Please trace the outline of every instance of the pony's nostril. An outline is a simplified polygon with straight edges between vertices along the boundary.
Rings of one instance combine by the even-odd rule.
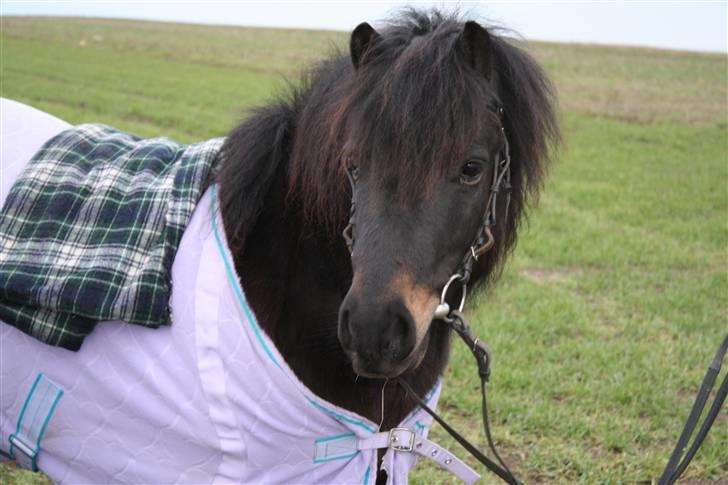
[[[362,304],[360,300],[350,294],[345,299],[339,311],[338,328],[338,337],[343,350],[351,356],[355,357],[360,369],[373,374],[385,374],[407,359],[415,349],[416,333],[415,322],[403,301],[396,299],[379,303],[375,300],[367,304]]]
[[[393,361],[400,361],[407,357],[413,349],[414,345],[414,323],[409,313],[405,309],[396,313],[390,324],[390,328],[380,343],[380,350],[382,355],[390,357]]]
[[[399,340],[398,345],[399,354],[397,358],[401,360],[407,357],[414,350],[415,338],[415,326],[414,321],[409,312],[405,309],[405,313],[399,315],[397,320]]]
[[[383,339],[380,343],[380,351],[381,355],[385,355],[390,356],[394,360],[399,360],[399,350],[398,352],[399,344],[399,339],[393,335],[390,339]]]
[[[339,319],[339,323],[338,334],[341,345],[343,346],[345,350],[352,350],[352,338],[350,324],[350,313],[348,309],[342,309]]]

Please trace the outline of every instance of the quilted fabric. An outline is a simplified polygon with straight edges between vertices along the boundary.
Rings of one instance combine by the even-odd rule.
[[[377,432],[377,424],[319,398],[298,380],[251,313],[237,278],[214,202],[213,187],[201,200],[184,235],[172,269],[173,285],[172,297],[173,325],[154,329],[102,321],[77,353],[45,345],[8,325],[0,324],[0,448],[7,452],[9,434],[13,432],[23,402],[38,372],[42,372],[65,390],[45,433],[37,465],[57,483],[372,483],[376,480],[377,450],[363,450],[322,460],[316,457],[316,448],[322,441],[345,436],[363,440]],[[405,483],[416,456],[387,450],[384,459],[392,483]],[[425,437],[432,419],[419,409],[400,424]],[[428,398],[431,406],[437,404],[439,384]]]

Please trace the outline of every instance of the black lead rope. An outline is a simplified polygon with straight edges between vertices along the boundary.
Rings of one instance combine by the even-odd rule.
[[[689,450],[685,454],[685,449],[702,413],[720,370],[728,348],[728,335],[727,333],[707,371],[684,428],[674,450],[658,483],[660,485],[670,485],[676,482],[685,470],[706,437],[708,432],[716,418],[726,398],[728,391],[728,374],[725,375],[722,383],[717,392],[713,402]]]
[[[490,470],[511,485],[521,485],[520,481],[514,475],[497,452],[491,435],[487,409],[486,384],[490,376],[490,354],[486,346],[476,338],[473,338],[469,327],[465,321],[464,316],[460,311],[453,310],[445,321],[450,325],[466,344],[471,351],[476,360],[480,379],[482,400],[482,412],[483,426],[489,447],[499,463],[495,462],[483,453],[453,428],[424,402],[422,398],[416,393],[406,381],[399,380],[400,384],[410,396],[462,446],[474,457]]]
[[[686,423],[676,446],[657,485],[672,485],[679,479],[699,449],[718,415],[728,393],[728,374],[725,375],[706,416],[690,448],[686,451],[687,446],[707,402],[708,398],[722,367],[722,363],[728,350],[728,335],[726,335],[707,371]],[[490,449],[499,463],[496,463],[485,455],[452,427],[425,403],[406,381],[398,380],[400,384],[410,396],[462,446],[480,462],[506,482],[512,485],[522,485],[508,467],[497,452],[491,435],[487,411],[486,384],[490,376],[490,354],[486,346],[471,334],[463,314],[459,311],[455,310],[445,319],[458,334],[472,352],[476,360],[481,383],[483,427]]]

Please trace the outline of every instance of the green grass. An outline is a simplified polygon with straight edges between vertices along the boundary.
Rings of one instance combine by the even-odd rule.
[[[519,246],[500,280],[468,310],[476,333],[489,343],[494,355],[494,372],[489,389],[495,439],[513,468],[529,481],[602,483],[647,482],[658,477],[680,432],[704,372],[728,326],[728,107],[728,61],[725,55],[705,55],[643,49],[550,44],[528,46],[555,81],[560,95],[565,141],[537,207],[522,230]],[[254,105],[270,99],[307,63],[346,43],[343,33],[202,26],[103,20],[16,18],[2,18],[0,94],[37,106],[71,122],[103,122],[149,136],[165,135],[187,142],[222,135]],[[485,443],[479,424],[479,399],[475,369],[466,350],[456,343],[440,406],[448,420],[483,447]],[[694,481],[728,478],[728,421],[724,410],[685,476]],[[412,476],[415,483],[452,483],[455,479],[423,461]],[[0,466],[0,483],[34,483],[29,474]],[[436,426],[433,438],[454,450],[459,448]]]

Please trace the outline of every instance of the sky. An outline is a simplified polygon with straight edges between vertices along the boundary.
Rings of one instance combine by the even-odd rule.
[[[54,0],[24,1],[0,0],[0,15],[57,15],[126,18],[216,24],[338,30],[349,31],[364,20],[375,26],[377,22],[403,6],[438,7],[448,10],[458,9],[486,21],[492,21],[513,30],[528,40],[536,40],[645,46],[674,49],[728,53],[727,29],[728,0],[698,1],[545,1],[523,0],[477,2],[469,1],[289,1],[146,1],[130,0],[62,1]]]

